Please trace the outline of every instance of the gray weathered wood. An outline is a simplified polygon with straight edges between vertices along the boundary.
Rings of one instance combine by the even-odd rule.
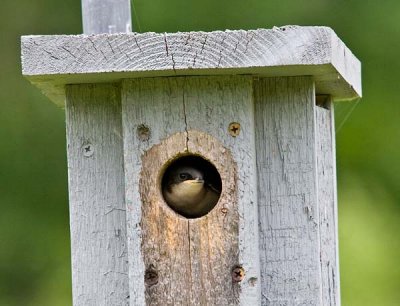
[[[260,244],[262,291],[262,305],[323,305],[323,295],[327,293],[322,291],[321,279],[320,210],[317,191],[318,185],[315,120],[315,89],[311,77],[295,77],[291,78],[278,78],[260,79],[255,86],[257,166],[258,174],[258,193],[260,224]]]
[[[310,77],[254,79],[246,76],[222,77],[157,78],[125,80],[122,89],[122,110],[120,106],[120,87],[113,85],[71,85],[67,87],[67,111],[74,305],[125,305],[130,296],[130,305],[207,305],[272,305],[277,304],[340,305],[339,279],[337,253],[337,224],[333,119],[332,111],[315,106],[313,81]],[[157,192],[160,168],[178,153],[188,151],[205,156],[216,165],[222,176],[225,190],[218,205],[205,217],[188,220],[177,216],[165,205]],[[244,266],[246,278],[239,284],[232,283],[230,271],[235,264]],[[144,280],[145,270],[151,266],[157,271],[159,279],[156,285],[146,285]],[[259,208],[261,264],[261,281],[258,266],[257,203]],[[237,137],[232,137],[227,130],[230,122],[239,122],[242,130]],[[123,163],[125,171],[128,234],[125,229]],[[148,139],[138,135],[138,128],[143,125],[149,127]],[[129,290],[127,271],[126,234],[129,242]],[[258,184],[258,201],[255,172],[255,148],[257,152]],[[225,156],[228,150],[232,155],[233,165]],[[124,138],[124,164],[122,160],[122,133]],[[255,114],[253,114],[253,84],[255,93]],[[235,174],[228,172],[237,167]]]
[[[241,283],[240,305],[259,305],[260,295],[258,237],[258,225],[257,188],[256,182],[254,113],[252,80],[251,76],[234,76],[232,77],[220,77],[186,78],[185,91],[186,89],[185,102],[187,128],[203,131],[217,138],[231,151],[238,168],[237,177],[239,220],[239,264],[243,266],[247,276]],[[241,126],[241,132],[237,137],[233,137],[229,134],[228,127],[231,122],[238,122]]]
[[[131,24],[131,19],[130,0],[82,0],[83,33],[88,35],[92,34],[109,33],[109,34],[116,33],[122,33],[131,32],[132,27]]]
[[[331,306],[340,306],[340,284],[338,254],[337,200],[336,191],[336,173],[335,150],[335,133],[333,111],[333,104],[329,100],[327,105],[328,109],[316,107],[316,138],[317,144],[316,148],[317,160],[318,189],[319,219],[320,234],[321,260],[322,305]]]
[[[361,66],[358,60],[329,27],[309,27],[287,26],[268,30],[262,29],[246,31],[198,32],[167,34],[147,33],[142,34],[86,35],[26,36],[22,37],[22,62],[23,74],[33,83],[39,87],[55,102],[62,105],[64,101],[64,84],[83,83],[113,82],[128,78],[185,75],[194,75],[249,74],[259,76],[292,76],[311,75],[315,81],[317,93],[331,95],[336,100],[350,100],[361,96]]]
[[[259,305],[260,295],[256,188],[254,138],[254,119],[252,97],[252,78],[243,77],[208,77],[156,78],[129,80],[123,81],[122,114],[123,118],[126,197],[128,225],[130,293],[132,305],[235,305]],[[204,156],[214,163],[223,178],[223,190],[217,206],[207,215],[201,218],[187,220],[172,213],[154,189],[156,174],[153,170],[172,157],[187,150]],[[159,272],[159,283],[151,286],[145,284],[143,276],[151,263]],[[235,264],[242,265],[246,273],[244,280],[240,283],[232,283],[231,270]],[[228,124],[233,121],[241,123],[241,134],[234,138],[228,133]],[[145,124],[150,130],[150,138],[145,140],[137,135],[137,128]],[[237,165],[236,176],[231,174],[235,167],[229,160],[229,151]],[[140,182],[140,175],[149,178],[150,182]],[[153,208],[143,206],[151,204]],[[175,251],[170,247],[176,245]]]
[[[128,305],[129,292],[128,287],[128,268],[126,226],[126,217],[124,197],[123,153],[120,97],[120,90],[118,86],[106,84],[92,85],[67,85],[66,121],[67,129],[70,213],[73,293],[73,306],[91,306]]]

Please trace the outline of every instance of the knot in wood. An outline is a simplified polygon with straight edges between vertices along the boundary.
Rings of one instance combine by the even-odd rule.
[[[143,124],[140,124],[137,128],[137,135],[140,141],[148,141],[150,137],[151,131],[150,133],[150,129],[147,125]]]
[[[154,285],[158,283],[158,279],[159,279],[158,273],[155,269],[154,266],[151,265],[145,272],[144,279],[145,277],[145,283],[149,286],[150,286]]]

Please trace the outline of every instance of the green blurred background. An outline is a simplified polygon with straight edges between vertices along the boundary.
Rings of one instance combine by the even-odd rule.
[[[343,306],[361,306],[400,305],[400,122],[400,102],[396,92],[400,87],[399,71],[400,29],[400,0],[373,1],[365,0],[310,0],[306,1],[272,0],[207,0],[199,1],[177,0],[136,0],[134,4],[137,17],[133,23],[137,31],[169,32],[195,30],[252,29],[292,24],[301,25],[329,25],[363,63],[363,99],[358,103],[341,103],[336,105],[341,285]],[[30,34],[81,34],[81,19],[80,0],[2,0],[0,6],[0,268],[0,305],[36,305],[44,306],[71,305],[71,288],[66,159],[64,113],[21,76],[19,36]]]

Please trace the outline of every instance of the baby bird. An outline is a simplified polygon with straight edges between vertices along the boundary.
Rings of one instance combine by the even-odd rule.
[[[208,213],[215,205],[217,203],[220,196],[220,191],[207,182],[205,181],[203,172],[195,167],[190,165],[178,165],[169,170],[168,168],[163,181],[163,195],[166,201],[172,209],[186,217],[193,218],[199,217]]]

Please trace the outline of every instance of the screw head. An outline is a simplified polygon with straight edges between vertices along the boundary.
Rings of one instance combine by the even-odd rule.
[[[228,129],[229,133],[232,137],[237,137],[240,133],[240,124],[236,122],[231,122],[229,125]]]
[[[233,282],[240,282],[244,279],[245,273],[243,267],[239,266],[235,266],[232,270],[232,274],[231,272]]]
[[[89,143],[84,145],[83,144],[82,149],[83,154],[85,157],[89,157],[93,156],[94,152],[94,150],[93,146]]]

